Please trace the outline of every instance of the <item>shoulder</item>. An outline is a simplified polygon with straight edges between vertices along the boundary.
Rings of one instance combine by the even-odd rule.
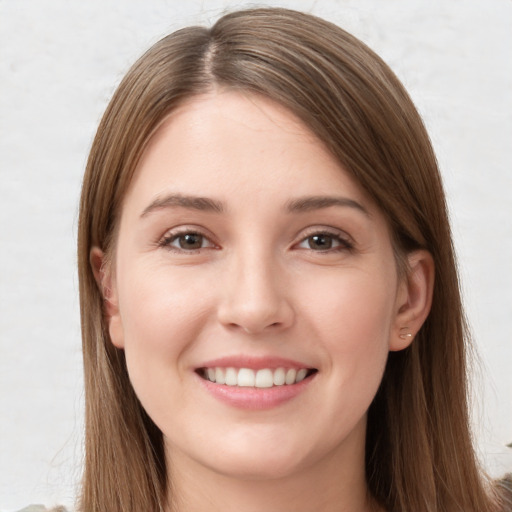
[[[502,508],[500,510],[503,512],[512,512],[512,473],[509,473],[499,480],[495,481],[495,486],[498,496],[499,501]]]
[[[43,505],[30,505],[18,511],[19,512],[69,512],[63,507],[54,507],[50,509],[45,508]]]

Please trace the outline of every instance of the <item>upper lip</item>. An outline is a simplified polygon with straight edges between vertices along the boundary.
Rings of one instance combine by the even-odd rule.
[[[246,355],[238,355],[234,356],[228,356],[206,361],[196,368],[212,368],[216,367],[225,368],[229,367],[240,368],[246,368],[255,370],[266,369],[289,368],[298,369],[314,369],[311,365],[290,359],[279,357],[270,356],[268,357],[257,357]]]

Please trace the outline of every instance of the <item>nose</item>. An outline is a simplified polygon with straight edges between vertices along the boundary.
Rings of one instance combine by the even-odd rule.
[[[283,271],[272,257],[254,252],[243,256],[234,256],[232,262],[226,270],[226,276],[223,283],[219,283],[222,288],[222,297],[218,310],[218,319],[223,326],[242,330],[249,334],[256,334],[269,331],[277,332],[290,326],[294,320],[294,313],[289,294],[289,289]]]

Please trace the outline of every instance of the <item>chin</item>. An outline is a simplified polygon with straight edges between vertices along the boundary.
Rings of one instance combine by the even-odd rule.
[[[241,456],[239,454],[224,461],[216,460],[213,469],[217,472],[227,477],[253,481],[258,480],[277,480],[292,476],[303,468],[306,464],[302,461],[297,460],[293,457],[288,457],[278,458],[274,456],[270,457],[260,453],[253,456]]]
[[[285,478],[300,472],[312,464],[319,454],[305,448],[305,443],[289,443],[290,439],[284,440],[282,438],[278,440],[274,439],[265,441],[252,439],[246,439],[243,444],[239,443],[229,446],[218,446],[216,453],[212,452],[213,457],[209,457],[209,461],[203,461],[217,472],[225,476],[248,480],[272,480]]]

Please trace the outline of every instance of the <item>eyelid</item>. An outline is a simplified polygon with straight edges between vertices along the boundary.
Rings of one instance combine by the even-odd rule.
[[[304,242],[309,238],[315,235],[327,235],[339,240],[341,244],[341,246],[323,251],[313,251],[316,252],[324,252],[335,251],[341,247],[341,249],[350,250],[354,248],[355,242],[351,236],[347,232],[337,228],[319,225],[320,226],[312,226],[301,231],[299,235],[297,235],[298,240],[292,246],[296,247]]]
[[[179,253],[189,253],[198,252],[205,249],[219,248],[218,244],[214,241],[213,236],[205,229],[195,225],[182,225],[166,230],[164,234],[158,239],[157,244],[158,246],[171,251]],[[181,236],[185,235],[190,234],[199,235],[209,242],[209,246],[189,250],[171,246],[171,242]]]

